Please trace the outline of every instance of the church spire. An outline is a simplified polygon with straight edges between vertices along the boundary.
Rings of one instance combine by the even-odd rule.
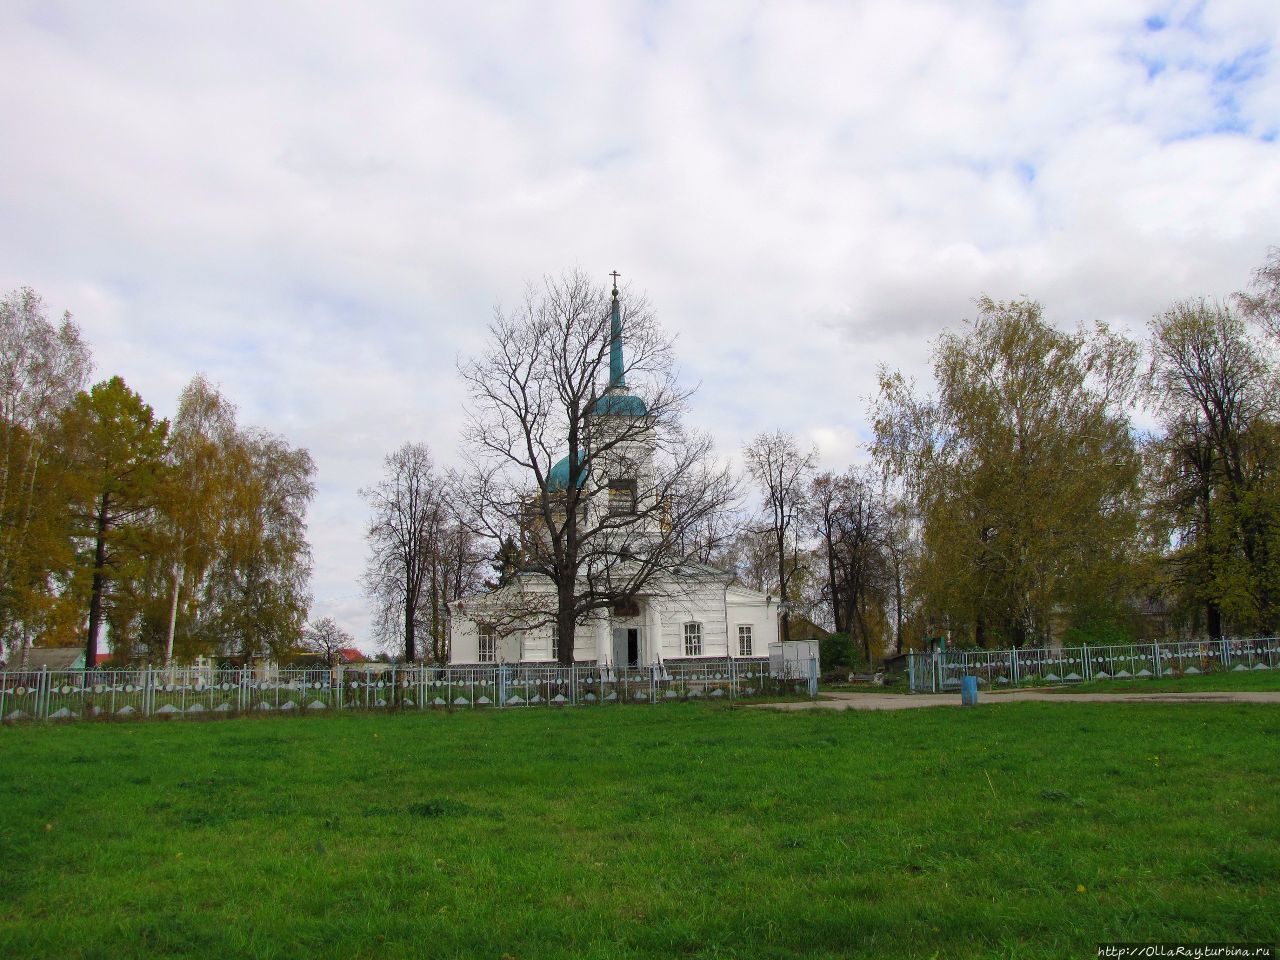
[[[620,314],[619,295],[617,284],[619,274],[616,270],[611,273],[613,280],[611,311],[610,372],[609,389],[626,388],[622,348],[622,334]]]

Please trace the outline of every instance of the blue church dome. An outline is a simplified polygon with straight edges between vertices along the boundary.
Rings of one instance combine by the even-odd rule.
[[[593,415],[636,417],[645,417],[648,411],[643,401],[640,397],[631,394],[615,393],[608,393],[598,398],[592,409]]]
[[[565,491],[568,486],[570,469],[569,458],[567,454],[553,465],[547,475],[547,490],[552,493]],[[586,474],[584,470],[579,478],[577,486],[581,489],[586,478]],[[584,450],[579,456],[580,463],[586,454]]]

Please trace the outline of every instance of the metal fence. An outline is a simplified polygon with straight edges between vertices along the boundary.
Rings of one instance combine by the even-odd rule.
[[[910,653],[908,661],[909,689],[918,692],[935,692],[959,689],[961,676],[976,676],[981,687],[1068,684],[1107,679],[1141,679],[1220,672],[1280,669],[1280,638],[1262,638],[1210,640],[1118,646],[1087,646],[1064,648],[1028,648],[1009,650],[949,650],[944,652]]]
[[[517,707],[661,702],[675,700],[735,700],[782,694],[817,696],[817,659],[771,671],[768,658],[680,661],[624,669],[592,664],[504,664],[457,666],[392,666],[378,672],[345,668],[281,670],[271,668],[216,670],[151,668],[121,671],[76,671],[0,672],[0,717],[6,722],[85,719],[218,716],[257,713],[323,714],[352,710],[419,710],[435,708]]]

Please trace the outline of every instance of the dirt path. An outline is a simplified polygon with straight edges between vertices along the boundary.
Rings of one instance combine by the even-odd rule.
[[[1072,702],[1165,702],[1280,703],[1280,691],[1230,691],[1123,693],[1071,693],[1036,690],[1014,690],[995,692],[981,692],[978,704],[1017,701]],[[793,710],[825,709],[834,710],[899,710],[940,706],[960,706],[959,692],[940,694],[904,694],[831,692],[822,694],[826,699],[758,705],[763,709]]]

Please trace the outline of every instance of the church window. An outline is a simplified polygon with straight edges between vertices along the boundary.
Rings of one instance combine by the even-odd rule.
[[[608,505],[608,511],[610,515],[631,515],[636,513],[636,498],[637,485],[635,479],[616,479],[610,481],[608,491],[609,496]]]
[[[739,625],[738,630],[739,652],[739,656],[745,657],[749,657],[753,655],[753,648],[752,625]]]
[[[478,662],[496,662],[496,633],[492,625],[486,624],[479,626]]]
[[[702,625],[696,622],[684,623],[684,648],[685,656],[702,656]]]
[[[559,629],[558,625],[553,624],[550,629],[551,635],[551,659],[558,661],[559,657],[559,648],[560,642]]]

